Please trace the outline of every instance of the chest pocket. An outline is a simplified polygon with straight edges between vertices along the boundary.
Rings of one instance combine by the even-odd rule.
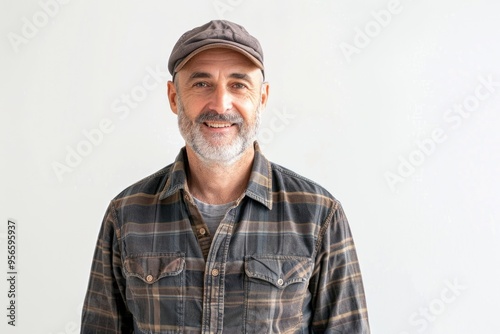
[[[146,333],[181,333],[184,319],[183,308],[185,293],[185,261],[183,253],[148,253],[125,257],[124,266],[124,272],[127,279],[127,303],[134,316],[137,328]]]
[[[313,261],[309,258],[296,256],[254,255],[245,258],[245,271],[246,275],[245,292],[246,313],[245,318],[246,333],[268,333],[272,332],[293,333],[294,329],[300,325],[302,320],[302,312],[304,301],[309,298],[307,286],[313,270]]]

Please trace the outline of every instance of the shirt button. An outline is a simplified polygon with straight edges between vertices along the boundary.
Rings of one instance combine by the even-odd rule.
[[[206,230],[204,228],[200,228],[199,230],[199,234],[203,236],[204,235],[206,234]]]
[[[212,277],[213,275],[214,277],[219,275],[219,270],[217,269],[212,269],[211,273]]]
[[[154,279],[152,275],[148,275],[146,278],[146,281],[149,283],[151,283],[153,280]]]
[[[282,286],[284,282],[283,279],[278,279],[277,284],[280,286]]]

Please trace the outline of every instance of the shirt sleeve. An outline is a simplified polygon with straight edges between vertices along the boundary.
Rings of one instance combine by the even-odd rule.
[[[88,287],[83,307],[81,326],[81,334],[100,333],[133,333],[133,318],[126,305],[125,298],[125,279],[122,273],[122,264],[120,248],[117,236],[117,221],[115,211],[111,202],[105,215],[100,231],[94,255]]]
[[[311,333],[362,334],[369,334],[370,332],[365,296],[360,269],[354,243],[346,217],[340,203],[336,202],[323,226],[322,236],[319,240],[315,270],[311,279],[311,286],[313,314],[311,329]]]

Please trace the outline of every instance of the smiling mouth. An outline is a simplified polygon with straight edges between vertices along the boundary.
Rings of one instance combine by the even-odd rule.
[[[214,128],[226,128],[230,127],[235,124],[224,122],[204,122],[204,123],[207,127]]]

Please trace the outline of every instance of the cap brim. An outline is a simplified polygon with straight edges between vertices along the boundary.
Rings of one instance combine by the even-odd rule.
[[[259,69],[264,70],[263,64],[256,58],[248,52],[241,48],[237,46],[226,43],[212,43],[203,46],[197,49],[192,52],[181,61],[174,69],[174,74],[180,70],[181,70],[184,65],[195,56],[200,53],[209,49],[222,48],[228,49],[239,52],[245,56],[255,64]]]

